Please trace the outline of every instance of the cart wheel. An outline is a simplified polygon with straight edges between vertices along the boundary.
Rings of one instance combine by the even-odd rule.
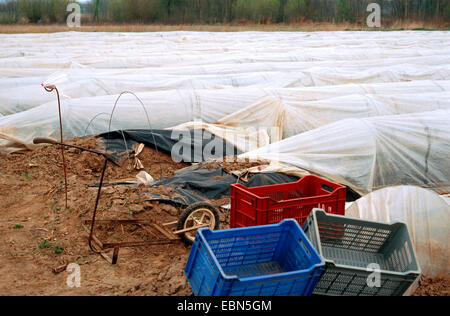
[[[208,203],[204,202],[199,202],[193,204],[186,208],[182,215],[180,217],[178,223],[178,230],[181,230],[205,224],[208,224],[208,226],[212,231],[219,228],[220,221],[218,213],[215,207]],[[197,230],[193,230],[185,233],[181,236],[184,242],[189,245],[194,242]]]

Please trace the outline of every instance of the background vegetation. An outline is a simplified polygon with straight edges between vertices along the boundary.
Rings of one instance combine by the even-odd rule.
[[[338,23],[346,22],[364,25],[367,15],[366,8],[369,3],[375,2],[381,5],[383,23],[388,25],[400,21],[431,22],[448,24],[450,20],[450,0],[93,0],[85,2],[81,2],[84,21],[110,23],[143,23],[166,24],[212,24],[251,23],[256,24],[317,22]],[[71,0],[0,0],[0,23],[64,23],[67,17],[66,6]]]

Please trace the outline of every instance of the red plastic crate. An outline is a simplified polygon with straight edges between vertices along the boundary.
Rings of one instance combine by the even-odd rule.
[[[296,182],[283,184],[248,188],[240,184],[232,184],[230,190],[231,203],[230,218],[230,228],[234,228],[274,224],[279,222],[287,218],[294,218],[301,226],[314,208],[320,208],[331,214],[345,215],[346,187],[329,181],[314,175],[307,175]]]

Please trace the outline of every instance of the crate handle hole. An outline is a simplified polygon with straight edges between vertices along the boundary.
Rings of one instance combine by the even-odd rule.
[[[412,256],[410,250],[409,245],[407,241],[405,241],[404,248],[406,252],[408,263],[409,264],[413,263],[412,262]]]
[[[310,252],[307,248],[305,244],[303,243],[302,239],[299,239],[299,241],[302,246],[308,255],[310,257],[311,257],[311,253]]]
[[[333,192],[333,188],[325,184],[322,184],[322,189],[329,192]]]

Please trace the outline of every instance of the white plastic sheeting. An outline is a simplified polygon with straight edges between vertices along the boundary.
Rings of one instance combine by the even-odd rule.
[[[76,33],[0,35],[0,113],[4,115],[0,120],[0,151],[8,152],[31,147],[32,139],[37,136],[55,137],[58,133],[58,120],[55,94],[45,92],[40,84],[56,71],[65,75],[68,80],[56,83],[62,96],[64,134],[66,138],[108,131],[109,114],[119,93],[126,90],[137,93],[148,109],[152,128],[165,128],[195,120],[236,129],[278,128],[278,134],[266,133],[271,142],[316,128],[342,119],[448,109],[450,85],[450,32],[317,32],[311,33],[291,32],[251,32],[229,33],[188,32],[152,33]],[[112,129],[135,128],[150,128],[140,104],[133,96],[123,96],[115,115]]]
[[[58,86],[70,98],[90,97],[117,94],[125,90],[137,92],[183,89],[212,89],[236,87],[264,88],[314,87],[357,83],[395,83],[405,81],[432,80],[437,81],[450,79],[450,32],[333,32],[295,33],[257,32],[223,33],[193,32],[149,33],[84,33],[71,32],[51,34],[22,34],[14,35],[0,34],[0,114],[10,114],[52,101],[40,88],[40,83],[57,70],[68,74],[69,81]],[[432,92],[418,89],[420,93]]]
[[[448,109],[428,112],[357,119],[345,119],[283,140],[247,153],[241,156],[256,159],[271,160],[319,174],[336,182],[348,185],[362,195],[381,187],[404,184],[430,188],[438,192],[445,193],[450,192],[450,114]]]
[[[422,272],[426,277],[446,277],[450,274],[449,261],[449,250],[448,246],[450,239],[450,233],[448,227],[450,220],[450,204],[447,204],[440,196],[433,192],[422,188],[411,186],[398,186],[378,190],[367,195],[354,202],[346,211],[346,216],[356,217],[369,220],[373,220],[386,222],[399,221],[407,223],[417,255]]]
[[[191,121],[200,120],[206,123],[214,123],[241,128],[265,129],[271,134],[270,129],[278,129],[281,137],[286,138],[342,119],[388,115],[439,109],[450,109],[450,92],[420,94],[414,95],[414,102],[409,95],[386,96],[378,95],[350,95],[314,101],[301,101],[298,97],[287,94],[263,98],[251,105],[256,95],[241,89],[231,96],[228,91],[218,90],[192,90],[162,91],[137,94],[145,105],[150,117],[150,126],[148,123],[142,106],[134,96],[128,95],[122,96],[113,118],[112,129],[154,128],[161,129]],[[18,144],[16,145],[0,140],[0,150],[10,152],[31,145],[33,137],[55,137],[59,132],[59,122],[57,112],[57,102],[53,101],[27,111],[6,116],[0,119],[0,139],[7,139]],[[65,137],[70,138],[98,133],[107,132],[109,127],[109,117],[117,97],[117,95],[91,98],[62,99],[62,109]],[[272,142],[280,139],[276,138]]]
[[[150,119],[150,125],[148,124],[144,110],[139,102],[133,95],[125,94],[120,99],[112,121],[111,130],[124,129],[147,129],[152,128],[159,129],[200,119],[205,122],[212,122],[232,112],[239,110],[252,102],[253,97],[236,99],[227,94],[221,95],[214,90],[205,90],[201,95],[197,91],[189,90],[172,91],[168,90],[139,95],[144,104]],[[0,151],[9,152],[21,149],[25,146],[32,149],[32,139],[37,136],[48,137],[55,137],[59,135],[57,103],[53,101],[27,111],[6,116],[0,119]],[[118,96],[103,96],[103,97],[62,100],[62,113],[64,134],[67,139],[77,136],[96,134],[108,131],[110,115]],[[220,108],[217,103],[221,104]]]
[[[251,100],[250,104],[265,96],[276,96],[282,99],[287,98],[286,102],[322,100],[329,98],[351,95],[376,95],[379,103],[383,101],[382,97],[388,98],[400,95],[433,93],[432,102],[448,102],[444,95],[439,96],[439,92],[450,92],[450,80],[398,82],[390,83],[356,84],[347,84],[332,86],[327,86],[292,88],[275,88],[278,81],[271,86],[257,88],[253,86],[237,88],[230,88],[225,85],[214,84],[211,80],[199,80],[176,78],[169,80],[160,78],[156,81],[154,76],[114,76],[103,78],[98,76],[86,75],[81,80],[68,75],[64,72],[59,72],[66,75],[67,79],[57,83],[58,88],[66,98],[77,98],[92,97],[118,94],[123,91],[131,91],[138,93],[153,91],[172,90],[172,93],[177,94],[177,90],[196,90],[200,94],[205,90],[221,89],[218,93],[217,106],[220,106],[220,99],[223,95],[227,95],[237,100],[241,98]],[[54,95],[48,93],[41,87],[40,82],[32,85],[5,87],[0,84],[0,113],[6,115],[20,112],[55,100]],[[187,93],[183,102],[191,102]],[[404,96],[404,100],[411,102],[412,97]],[[179,102],[179,100],[172,100],[172,102]],[[5,81],[10,82],[14,80],[10,79]],[[275,79],[273,75],[268,78]],[[89,102],[95,103],[95,99]]]
[[[230,121],[234,121],[236,125],[243,124],[257,126],[261,126],[265,118],[281,117],[277,120],[283,123],[278,126],[282,132],[283,138],[285,138],[329,124],[347,118],[357,118],[390,115],[428,111],[443,109],[450,109],[450,92],[445,93],[414,94],[414,101],[410,95],[398,95],[394,96],[382,95],[349,95],[314,101],[302,101],[298,98],[294,96],[285,96],[281,98],[266,98],[248,108],[233,114],[219,121],[221,123],[226,120]],[[265,125],[269,127],[273,125]]]
[[[399,58],[403,59],[415,57],[449,55],[448,34],[444,32],[412,32],[316,32],[312,33],[288,32],[277,33],[251,32],[229,33],[192,32],[148,33],[75,33],[0,35],[2,46],[0,67],[31,68],[66,68],[78,65],[100,68],[139,68],[173,64],[200,65],[246,62],[282,62],[287,61],[306,62],[334,60],[341,61],[374,60],[388,58]]]

